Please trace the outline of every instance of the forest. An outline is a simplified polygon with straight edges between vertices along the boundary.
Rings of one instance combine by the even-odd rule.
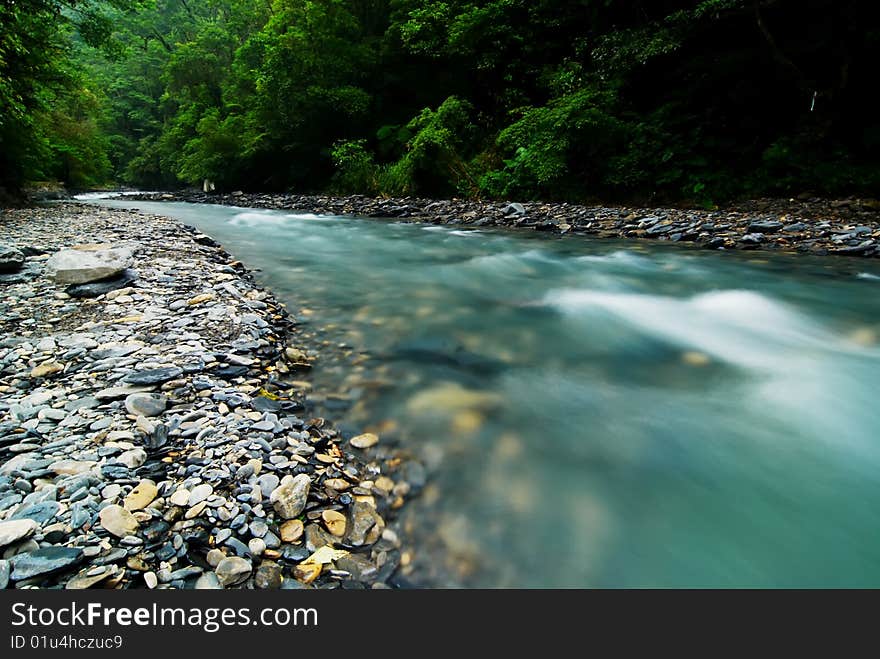
[[[880,185],[880,117],[873,103],[880,41],[876,3],[856,0],[269,0],[0,0],[0,186],[13,191],[28,182],[58,180],[74,190],[111,185],[165,190],[211,183],[218,190],[324,192],[340,194],[588,201],[662,201],[708,205],[741,196],[875,193]]]

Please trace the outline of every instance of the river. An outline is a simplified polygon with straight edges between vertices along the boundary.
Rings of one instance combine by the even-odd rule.
[[[415,585],[482,587],[655,587],[880,586],[880,267],[875,261],[752,253],[719,253],[669,245],[554,237],[526,232],[475,230],[221,206],[105,199],[96,202],[172,216],[209,234],[250,267],[315,335],[320,354],[312,374],[316,400],[353,432],[369,429],[421,457],[431,473],[428,488],[405,508]]]

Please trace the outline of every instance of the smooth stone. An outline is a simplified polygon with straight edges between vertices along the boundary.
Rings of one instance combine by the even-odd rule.
[[[158,578],[155,572],[149,571],[143,574],[144,581],[149,589],[154,589],[158,584]]]
[[[0,590],[6,589],[10,581],[11,567],[10,562],[4,559],[0,559]]]
[[[0,522],[0,548],[27,538],[39,529],[40,525],[32,519],[26,518],[4,521]]]
[[[265,541],[261,538],[251,538],[248,543],[248,548],[252,555],[256,557],[260,556],[264,553],[266,549],[266,545]]]
[[[21,554],[12,558],[10,562],[13,568],[11,576],[12,581],[18,581],[55,572],[77,564],[83,559],[82,549],[67,547],[47,547]]]
[[[60,475],[74,475],[86,473],[92,470],[97,463],[93,461],[61,460],[48,465],[48,469]]]
[[[146,542],[153,544],[164,538],[170,529],[170,525],[165,520],[156,520],[149,523],[141,529],[141,535]]]
[[[133,385],[154,385],[178,378],[183,374],[183,370],[175,366],[173,367],[164,367],[134,372],[123,378],[123,382]]]
[[[350,445],[359,449],[366,449],[375,446],[379,440],[378,436],[372,433],[365,433],[354,437],[349,440]]]
[[[191,494],[190,491],[184,488],[179,488],[170,496],[169,501],[174,505],[183,507],[187,505]]]
[[[311,483],[309,476],[305,474],[299,474],[286,483],[283,483],[271,493],[270,500],[276,512],[284,519],[292,519],[298,516],[305,507]]]
[[[129,511],[136,511],[147,507],[158,495],[158,489],[154,482],[150,480],[144,479],[126,496],[123,503],[123,507]]]
[[[124,452],[116,457],[116,461],[124,465],[130,469],[134,469],[141,466],[146,460],[147,454],[142,448],[136,448]]]
[[[126,397],[125,402],[126,410],[131,414],[137,416],[152,417],[157,416],[163,413],[167,405],[167,399],[163,394],[149,393],[134,393]]]
[[[222,589],[218,576],[212,572],[208,572],[202,574],[196,581],[193,588],[197,590],[210,589]]]
[[[304,529],[304,525],[302,521],[297,519],[293,519],[283,523],[280,527],[281,540],[286,543],[293,543],[299,541],[303,534]]]
[[[265,474],[258,477],[256,482],[264,497],[270,497],[273,490],[277,488],[280,483],[279,477],[275,474]]]
[[[221,586],[226,587],[238,584],[248,579],[252,571],[252,566],[251,562],[238,556],[224,558],[215,569],[215,574]]]
[[[216,567],[226,556],[221,550],[214,548],[207,552],[206,561],[210,567]]]
[[[121,506],[113,504],[105,507],[100,511],[99,516],[100,523],[103,528],[116,537],[122,538],[126,536],[135,534],[139,528],[139,523],[132,513]]]
[[[109,500],[114,499],[120,495],[122,491],[121,485],[114,483],[109,484],[101,490],[101,494],[102,498]]]
[[[322,519],[328,532],[337,537],[343,537],[345,534],[347,521],[345,515],[337,511],[331,510],[326,510],[322,512]]]
[[[190,508],[208,499],[213,493],[213,487],[209,484],[200,484],[193,488],[190,492],[187,503]]]

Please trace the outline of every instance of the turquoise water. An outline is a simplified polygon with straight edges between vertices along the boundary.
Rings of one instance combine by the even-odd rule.
[[[311,376],[317,392],[332,391],[333,416],[354,429],[369,428],[421,456],[432,474],[428,488],[406,510],[413,545],[411,582],[473,587],[668,586],[880,586],[880,265],[875,261],[752,253],[720,253],[670,246],[452,228],[204,205],[113,200],[101,203],[171,215],[210,234],[250,267],[306,325],[327,340]]]

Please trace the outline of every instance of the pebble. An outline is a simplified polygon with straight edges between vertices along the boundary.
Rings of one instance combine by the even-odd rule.
[[[167,405],[167,399],[164,395],[152,393],[135,393],[127,396],[125,400],[125,407],[128,412],[136,416],[153,417],[158,416],[164,412]]]
[[[0,521],[0,547],[4,547],[29,537],[41,527],[36,521],[29,519],[16,519],[18,520]]]
[[[208,499],[213,493],[213,487],[209,484],[201,484],[196,486],[190,491],[186,505],[192,507]]]
[[[346,516],[339,512],[332,510],[326,510],[322,512],[321,517],[328,532],[337,537],[341,537],[345,535],[346,527]]]
[[[287,543],[294,543],[299,541],[303,535],[304,527],[303,522],[297,519],[293,519],[282,524],[280,528],[281,540]]]
[[[18,581],[48,574],[76,565],[83,559],[82,549],[67,547],[45,547],[18,554],[10,560],[12,566],[11,581]]]
[[[214,548],[209,551],[206,556],[206,560],[208,564],[212,567],[216,567],[226,556],[221,550]]]
[[[281,568],[275,562],[264,561],[258,567],[254,577],[254,584],[257,589],[279,589],[282,585],[283,577]]]
[[[158,489],[153,481],[145,479],[138,483],[124,499],[123,506],[127,511],[136,511],[147,507],[158,496]]]
[[[111,534],[120,538],[136,533],[139,528],[139,523],[132,513],[121,506],[113,504],[102,509],[99,514],[100,525]]]
[[[364,433],[350,439],[349,443],[355,448],[360,449],[366,449],[375,446],[379,440],[378,436],[372,433]]]
[[[191,495],[190,491],[184,488],[180,488],[173,493],[169,499],[170,503],[177,506],[187,506]]]
[[[283,482],[270,494],[270,500],[276,512],[284,519],[292,519],[298,516],[303,510],[306,504],[311,482],[309,476],[305,474],[300,474],[287,482]]]
[[[344,453],[344,440],[327,419],[300,420],[289,413],[306,409],[309,384],[285,379],[292,370],[306,368],[317,353],[289,344],[287,312],[217,245],[196,242],[190,231],[172,220],[121,210],[61,204],[4,213],[4,229],[15,247],[37,242],[50,253],[88,239],[99,245],[132,245],[138,278],[92,298],[74,296],[37,268],[3,290],[0,308],[0,447],[8,450],[0,466],[0,551],[0,582],[40,579],[33,585],[65,588],[195,587],[214,588],[235,585],[263,588],[302,586],[298,580],[283,578],[309,555],[303,535],[320,545],[349,543],[356,496],[341,492],[354,483],[377,483],[385,467]],[[385,546],[378,519],[364,512],[364,545],[375,539],[375,548],[364,549],[364,573],[378,573]],[[333,587],[350,578],[343,571],[321,566],[299,569],[316,587]],[[225,319],[234,320],[237,334],[229,335]],[[308,534],[300,516],[309,515]]]
[[[220,585],[225,588],[226,587],[238,584],[248,579],[252,571],[252,565],[250,561],[240,557],[235,556],[223,559],[215,568],[215,574]]]
[[[266,543],[262,538],[256,537],[250,539],[248,543],[248,550],[255,556],[260,556],[264,553],[266,549]]]

